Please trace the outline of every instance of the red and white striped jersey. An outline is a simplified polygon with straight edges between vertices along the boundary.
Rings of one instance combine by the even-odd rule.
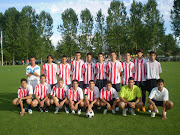
[[[86,63],[88,62],[84,63],[82,67],[83,67],[84,82],[84,84],[89,84],[90,79],[91,80],[95,80],[95,64],[91,62],[92,63]]]
[[[87,98],[88,97],[89,102],[90,101],[93,101],[97,98],[99,98],[99,88],[95,86],[94,86],[93,90],[89,90],[91,89],[88,87],[84,89],[84,94]]]
[[[73,62],[72,60],[71,67],[72,80],[84,81],[83,80],[83,71],[82,66],[84,63],[81,59],[79,62],[75,60]]]
[[[137,81],[145,81],[146,80],[145,75],[145,64],[147,61],[147,60],[143,58],[140,60],[137,58],[135,59],[134,60],[134,71],[133,69],[134,76],[134,80]]]
[[[41,84],[37,84],[35,90],[34,94],[38,96],[38,98],[43,100],[47,95],[51,93],[51,89],[50,85],[46,83],[43,85],[40,83]]]
[[[33,94],[33,89],[31,85],[27,85],[27,88],[25,89],[22,88],[22,86],[18,89],[17,96],[17,98],[22,98],[28,96],[30,95],[28,94]]]
[[[132,62],[126,63],[128,62],[123,62],[122,65],[123,70],[122,75],[122,83],[123,85],[127,85],[128,83],[128,79],[131,77],[133,77],[133,75],[134,63]]]
[[[64,85],[63,88],[59,88],[58,84],[57,86],[56,84],[53,88],[52,94],[50,95],[57,97],[58,97],[58,99],[62,100],[66,98],[67,96],[68,89],[69,89],[67,85]]]
[[[57,73],[59,76],[59,77],[63,78],[64,82],[66,85],[70,85],[71,84],[70,73],[70,65],[68,63],[65,65],[61,63],[58,67],[57,72]]]
[[[106,72],[106,67],[107,69],[106,64],[107,63],[99,63],[99,62],[95,64],[95,69],[96,79],[101,80],[107,79],[107,76],[105,72]]]
[[[81,88],[79,87],[78,86],[77,90],[74,90],[72,86],[68,91],[68,95],[67,98],[73,100],[71,101],[76,101],[77,102],[81,99],[83,99],[83,92]]]
[[[112,86],[110,91],[108,91],[106,87],[103,87],[101,90],[100,95],[100,99],[105,99],[107,101],[111,101],[113,99],[119,99],[119,96],[117,91],[116,91]]]
[[[109,80],[113,83],[111,84],[116,84],[121,82],[120,73],[121,72],[123,71],[121,62],[120,62],[116,60],[115,62],[108,62],[107,65],[106,69],[106,73],[108,73],[109,77],[108,75],[108,80]]]
[[[56,73],[57,75],[57,64],[52,63],[50,66],[47,62],[46,64],[44,64],[42,69],[42,73],[45,74],[46,78],[46,82],[49,84],[56,84],[57,82]]]

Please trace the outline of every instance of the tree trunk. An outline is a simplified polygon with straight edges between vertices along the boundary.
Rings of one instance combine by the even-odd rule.
[[[42,64],[42,56],[41,58],[41,66]]]
[[[15,60],[14,62],[15,59],[13,55],[13,65],[15,65]]]

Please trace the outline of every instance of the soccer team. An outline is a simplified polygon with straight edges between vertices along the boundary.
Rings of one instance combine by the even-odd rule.
[[[173,107],[173,102],[169,100],[169,95],[168,91],[164,86],[164,80],[160,78],[159,74],[162,73],[160,62],[156,61],[156,54],[153,50],[149,54],[150,59],[148,62],[143,56],[143,50],[139,49],[137,52],[137,56],[132,63],[131,60],[131,56],[129,52],[125,53],[125,61],[121,63],[120,61],[116,60],[117,56],[115,52],[111,53],[111,62],[103,62],[104,55],[99,52],[97,64],[92,62],[92,54],[88,52],[85,64],[81,59],[81,53],[76,51],[75,60],[72,61],[71,65],[67,63],[67,55],[62,55],[62,63],[59,65],[53,63],[53,55],[47,55],[47,63],[42,66],[42,73],[40,76],[40,67],[35,64],[36,60],[34,56],[30,58],[31,65],[27,66],[26,71],[27,80],[24,78],[21,79],[21,87],[18,89],[17,96],[12,103],[17,106],[21,106],[21,110],[20,114],[23,116],[26,110],[23,105],[25,102],[28,106],[28,113],[32,114],[32,107],[38,107],[41,113],[45,111],[46,113],[51,105],[55,106],[55,114],[64,107],[66,113],[72,112],[71,113],[80,115],[82,108],[86,108],[88,112],[95,109],[104,109],[103,114],[106,114],[108,110],[111,110],[114,115],[121,107],[123,116],[126,116],[128,109],[131,115],[136,115],[134,111],[140,111],[141,108],[144,113],[146,111],[145,107],[146,91],[149,91],[148,104],[148,108],[151,113],[151,117],[155,117],[155,114],[159,112],[157,106],[163,106],[162,115],[162,119],[166,119],[166,111]],[[120,89],[120,83],[122,83],[122,87]],[[72,75],[72,87],[71,84],[71,77]],[[32,97],[34,93],[35,98]]]

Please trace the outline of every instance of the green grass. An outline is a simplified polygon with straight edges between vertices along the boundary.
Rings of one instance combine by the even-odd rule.
[[[67,114],[66,115],[64,111],[57,114],[53,114],[54,108],[51,107],[50,113],[44,113],[40,114],[37,109],[33,109],[33,115],[26,113],[22,118],[19,113],[20,109],[12,105],[12,101],[16,96],[17,91],[20,85],[20,78],[25,77],[25,70],[26,66],[8,66],[0,67],[0,135],[8,134],[12,135],[21,134],[59,134],[68,134],[72,135],[77,134],[101,134],[105,135],[114,134],[150,134],[148,135],[156,134],[160,134],[164,135],[171,134],[180,134],[180,84],[180,62],[169,62],[165,63],[161,63],[162,65],[163,72],[161,76],[165,81],[165,87],[169,90],[170,96],[170,100],[174,101],[174,107],[167,114],[168,119],[163,121],[159,114],[154,118],[150,118],[148,112],[144,113],[140,112],[135,116],[128,115],[126,118],[121,115],[121,111],[114,115],[109,112],[108,114],[104,115],[102,114],[102,110],[95,113],[95,117],[91,119],[85,118],[85,112],[82,112],[82,115],[78,116],[78,115]],[[162,108],[159,108],[160,112],[161,112]]]

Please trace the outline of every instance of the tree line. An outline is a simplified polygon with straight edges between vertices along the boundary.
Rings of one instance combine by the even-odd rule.
[[[157,8],[157,4],[156,0],[149,0],[144,4],[133,0],[128,14],[126,7],[122,1],[115,0],[110,3],[106,17],[100,8],[94,17],[88,8],[81,11],[79,17],[75,10],[71,8],[66,9],[61,15],[62,22],[58,25],[57,29],[62,38],[57,44],[56,49],[52,44],[50,38],[52,36],[53,20],[50,14],[42,10],[38,15],[31,6],[26,6],[19,12],[14,7],[6,10],[4,14],[0,13],[0,28],[2,28],[4,33],[4,53],[5,59],[13,62],[16,60],[29,59],[29,57],[33,55],[38,59],[46,59],[47,54],[53,54],[58,60],[64,53],[71,59],[75,52],[79,50],[82,54],[83,59],[89,51],[95,56],[101,52],[108,54],[113,51],[117,52],[120,59],[121,55],[128,51],[133,55],[138,48],[144,49],[145,54],[151,50],[155,50],[158,54],[167,56],[172,55],[176,56],[179,52],[178,42],[177,42],[175,37],[179,37],[179,14],[180,8],[178,0],[174,0],[173,10],[171,10],[172,30],[174,31],[174,35],[171,34],[165,35],[165,30],[163,16]]]

